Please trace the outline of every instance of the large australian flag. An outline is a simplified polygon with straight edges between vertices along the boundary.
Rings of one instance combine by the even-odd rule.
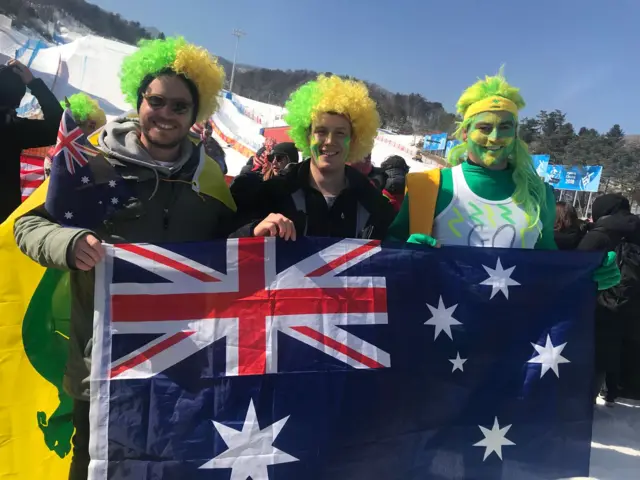
[[[98,150],[91,145],[85,134],[76,123],[70,110],[66,109],[62,117],[55,146],[52,155],[52,166],[45,204],[45,208],[51,216],[64,226],[90,228],[100,225],[117,211],[125,207],[131,199],[130,190],[123,178]]]
[[[123,244],[109,247],[106,261],[96,270],[96,316],[92,371],[91,446],[90,479],[339,480],[488,479],[547,480],[588,475],[592,414],[593,312],[596,290],[591,274],[601,261],[599,254],[468,248],[427,249],[417,246],[382,246],[373,240],[304,239],[287,243],[271,239],[251,238],[206,244]]]

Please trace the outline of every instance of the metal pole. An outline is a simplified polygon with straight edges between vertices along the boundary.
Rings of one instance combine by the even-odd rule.
[[[236,43],[233,62],[229,91],[232,93],[234,84],[237,56],[239,44],[239,41],[242,36],[246,35],[246,33],[236,28],[231,34],[236,37]]]
[[[590,192],[588,199],[587,206],[585,210],[585,215],[586,217],[589,213],[591,209],[592,205],[593,192]]]

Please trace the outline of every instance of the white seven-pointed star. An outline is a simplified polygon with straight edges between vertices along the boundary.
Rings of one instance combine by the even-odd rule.
[[[443,330],[448,335],[451,340],[452,338],[451,326],[455,325],[459,325],[463,324],[454,318],[453,317],[453,313],[458,305],[456,304],[448,308],[445,307],[442,297],[440,297],[438,307],[436,308],[428,304],[427,305],[432,314],[432,318],[426,321],[424,325],[431,325],[435,326],[434,339],[435,340]]]
[[[508,287],[513,286],[519,286],[520,284],[516,281],[510,278],[516,267],[514,266],[507,269],[503,269],[500,259],[498,257],[496,269],[492,269],[483,265],[483,267],[489,275],[489,278],[480,283],[483,285],[488,285],[492,287],[491,298],[492,300],[498,292],[502,292],[507,299],[509,298],[509,292]]]
[[[460,356],[459,352],[457,352],[457,355],[455,359],[449,359],[449,360],[453,365],[452,373],[453,372],[455,372],[458,368],[460,371],[464,371],[463,368],[464,363],[468,360],[466,359],[462,359]]]
[[[483,461],[485,461],[491,453],[495,452],[498,457],[502,460],[502,447],[515,445],[516,444],[505,437],[512,425],[507,425],[506,427],[500,428],[497,417],[496,416],[491,430],[479,425],[479,427],[485,437],[484,439],[474,444],[474,446],[485,447],[485,451]]]
[[[269,480],[267,466],[298,461],[298,459],[274,447],[273,443],[289,418],[288,416],[276,422],[263,430],[260,429],[253,401],[251,399],[247,412],[242,431],[235,430],[223,424],[213,421],[215,427],[226,444],[228,449],[200,467],[200,469],[232,469],[230,480],[265,480]]]
[[[66,211],[64,215],[65,219],[72,219],[73,217],[73,213],[70,211]]]
[[[82,177],[81,178],[81,182],[84,184],[86,184],[90,182],[90,181],[89,177],[85,176],[84,176]]]
[[[119,201],[118,202],[118,198],[114,197],[112,199],[111,197],[111,202],[113,205],[117,205]]]
[[[114,180],[110,180],[108,183],[109,187],[114,188],[116,187],[116,181]]]
[[[564,343],[558,346],[554,346],[549,335],[547,335],[546,344],[542,346],[532,343],[532,345],[539,354],[527,362],[530,363],[537,363],[541,364],[541,372],[540,379],[545,375],[547,371],[551,369],[559,379],[559,364],[564,363],[570,363],[570,361],[561,355],[562,352],[567,343]]]

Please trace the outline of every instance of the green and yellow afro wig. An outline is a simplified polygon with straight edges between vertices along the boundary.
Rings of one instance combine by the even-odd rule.
[[[464,133],[469,127],[474,116],[479,113],[494,110],[510,111],[518,123],[518,111],[525,107],[525,102],[517,88],[510,85],[505,78],[502,67],[496,76],[488,76],[479,80],[464,91],[456,104],[457,112],[463,119],[459,124],[454,134],[462,143],[451,149],[447,157],[448,164],[456,165],[466,160],[467,156],[468,146],[464,138]],[[546,186],[535,170],[534,165],[526,144],[517,137],[514,151],[508,161],[510,166],[513,170],[513,180],[516,186],[513,196],[514,201],[524,209],[529,222],[529,228],[536,226],[540,218],[541,207],[545,206],[547,191]]]
[[[380,122],[375,102],[370,98],[367,88],[362,82],[341,79],[337,76],[325,76],[321,75],[315,80],[308,82],[292,93],[285,106],[288,111],[285,117],[285,122],[291,127],[289,135],[306,158],[311,155],[310,146],[310,131],[312,123],[323,113],[331,112],[343,115],[352,123],[352,138],[347,162],[352,163],[361,161],[371,152]]]
[[[207,120],[215,111],[218,106],[218,95],[223,86],[225,77],[224,69],[218,64],[218,60],[210,54],[207,50],[188,43],[183,37],[171,37],[164,40],[142,40],[137,51],[124,59],[121,68],[121,89],[128,103],[138,109],[143,92],[141,87],[148,87],[149,80],[165,72],[171,72],[184,77],[195,85],[199,96],[196,100],[197,108],[195,122],[201,122]]]
[[[64,110],[67,108],[67,100],[73,117],[77,123],[83,123],[89,120],[95,122],[97,128],[101,128],[106,122],[106,117],[105,113],[100,107],[98,101],[83,93],[78,93],[66,98],[60,103]]]

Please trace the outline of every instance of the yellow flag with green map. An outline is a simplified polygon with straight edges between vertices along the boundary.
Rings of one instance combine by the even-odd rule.
[[[48,182],[44,182],[0,227],[0,480],[67,480],[71,456],[72,418],[72,400],[62,391],[62,381],[67,354],[68,332],[70,313],[69,281],[67,273],[41,267],[20,252],[14,241],[13,226],[15,219],[44,202]]]

